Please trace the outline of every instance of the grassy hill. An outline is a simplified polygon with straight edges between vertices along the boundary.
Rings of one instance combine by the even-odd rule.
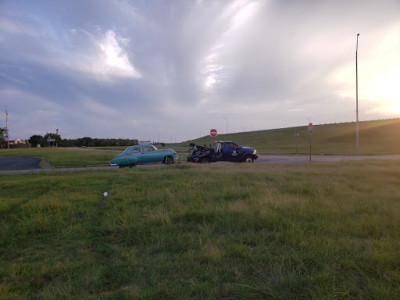
[[[309,153],[310,141],[310,136],[306,126],[296,127],[257,131],[217,135],[219,140],[232,140],[243,146],[251,146],[257,149],[258,153],[295,153],[304,154]],[[360,149],[359,154],[396,154],[400,153],[400,119],[390,119],[386,120],[365,121],[359,122],[359,131]],[[357,154],[356,149],[356,122],[350,122],[348,123],[324,124],[314,126],[312,137],[312,152],[315,154]],[[191,142],[202,145],[211,143],[214,139],[208,136],[189,141],[178,144],[170,145],[180,151],[187,151],[188,147]]]

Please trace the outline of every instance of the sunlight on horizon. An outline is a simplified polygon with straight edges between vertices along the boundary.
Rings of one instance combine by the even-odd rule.
[[[400,114],[400,87],[398,83],[398,79],[400,78],[400,66],[396,66],[387,70],[370,80],[368,84],[364,85],[364,94],[375,101],[380,101],[378,106],[374,111],[386,114]]]
[[[367,101],[369,105],[368,113],[378,114],[382,117],[393,117],[400,114],[400,86],[398,83],[400,76],[400,59],[399,55],[400,47],[400,40],[397,35],[397,25],[396,30],[391,30],[376,43],[374,47],[363,51],[359,51],[358,64],[358,90],[359,101]],[[356,78],[355,61],[339,68],[332,73],[329,80],[338,86],[338,94],[340,97],[354,99],[356,98]],[[372,42],[373,37],[369,37],[369,39],[363,43],[367,45]]]

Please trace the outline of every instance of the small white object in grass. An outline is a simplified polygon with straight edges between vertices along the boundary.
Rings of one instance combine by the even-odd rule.
[[[104,197],[107,197],[108,195],[108,193],[106,192],[104,192]]]

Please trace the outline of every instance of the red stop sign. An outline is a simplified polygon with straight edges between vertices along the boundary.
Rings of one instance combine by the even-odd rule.
[[[215,129],[211,129],[210,132],[210,136],[215,137],[217,136],[217,130]]]
[[[308,132],[311,133],[312,133],[313,129],[313,124],[311,123],[309,123],[308,128]]]

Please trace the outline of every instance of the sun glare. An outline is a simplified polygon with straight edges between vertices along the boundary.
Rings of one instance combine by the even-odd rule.
[[[400,73],[400,63],[398,63],[394,60],[392,60],[392,64],[385,63],[380,65],[376,62],[368,62],[366,59],[363,66],[363,72],[359,72],[359,80],[358,84],[359,98],[360,101],[368,101],[371,105],[369,112],[377,114],[381,117],[392,117],[400,114],[400,87],[399,83]],[[339,69],[332,74],[331,81],[332,82],[337,85],[338,89],[337,91],[339,96],[345,98],[355,99],[356,94],[355,70],[354,66],[349,65]]]
[[[204,86],[205,84],[205,88],[209,88],[213,86],[216,82],[215,76],[211,75],[207,77]]]
[[[368,102],[369,109],[368,113],[372,113],[379,117],[385,118],[398,116],[400,113],[400,87],[399,83],[400,73],[400,58],[399,54],[400,48],[400,39],[398,32],[400,29],[400,23],[388,28],[382,36],[377,36],[370,34],[363,36],[363,45],[367,45],[369,48],[360,48],[364,51],[359,51],[358,68],[358,89],[360,101]],[[355,61],[353,61],[341,66],[332,72],[329,81],[336,86],[337,93],[341,98],[355,99],[356,95],[356,78]]]
[[[370,80],[363,88],[363,92],[367,97],[378,101],[376,111],[387,114],[400,114],[400,87],[398,81],[400,77],[400,65],[389,69],[375,77]]]
[[[395,66],[384,69],[375,69],[375,72],[368,73],[368,78],[363,79],[359,79],[359,98],[362,102],[363,99],[371,103],[373,107],[370,112],[379,114],[383,117],[392,116],[400,114],[400,87],[398,80],[400,77],[400,65]],[[339,95],[344,98],[355,98],[355,72],[353,68],[349,67],[345,67],[334,74],[332,81],[340,85],[343,84],[346,88],[338,91]]]
[[[103,53],[103,57],[104,69],[109,73],[114,73],[120,76],[137,77],[141,77],[140,73],[135,70],[131,63],[127,54],[118,41],[114,32],[110,30],[106,33],[106,37],[100,45],[100,47]]]

